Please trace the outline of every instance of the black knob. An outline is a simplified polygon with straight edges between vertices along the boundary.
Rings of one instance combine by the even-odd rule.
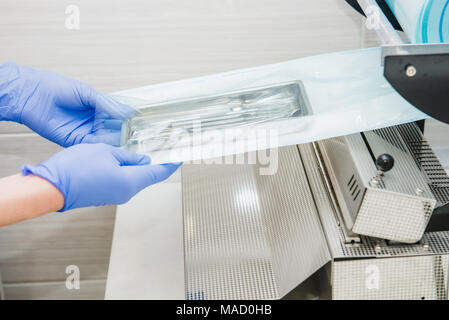
[[[394,165],[394,159],[391,155],[387,154],[381,154],[376,160],[376,165],[377,169],[383,172],[386,172],[392,169]]]

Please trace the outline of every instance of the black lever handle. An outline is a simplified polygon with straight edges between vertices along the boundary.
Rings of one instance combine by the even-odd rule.
[[[378,170],[384,172],[384,173],[392,169],[394,165],[394,158],[389,154],[381,154],[376,160],[376,166]]]

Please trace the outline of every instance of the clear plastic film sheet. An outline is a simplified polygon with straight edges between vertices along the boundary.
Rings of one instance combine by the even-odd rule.
[[[314,141],[423,119],[427,116],[412,106],[396,93],[383,77],[380,48],[368,49],[315,56],[274,64],[128,90],[111,95],[116,101],[133,107],[135,112],[125,111],[121,135],[121,146],[130,150],[149,155],[154,163],[161,163],[208,159]],[[117,109],[110,112],[117,113]]]
[[[449,41],[449,0],[386,0],[387,3],[412,43],[441,43]]]

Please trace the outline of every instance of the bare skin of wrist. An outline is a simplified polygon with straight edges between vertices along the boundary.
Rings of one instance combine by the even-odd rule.
[[[22,221],[38,217],[47,213],[57,211],[62,209],[64,205],[64,198],[62,194],[56,187],[46,180],[37,176],[31,175],[24,176],[20,174],[10,176],[0,179],[0,226],[12,224]]]

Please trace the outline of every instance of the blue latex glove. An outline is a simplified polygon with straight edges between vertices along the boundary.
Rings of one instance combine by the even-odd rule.
[[[10,62],[0,65],[0,120],[14,121],[24,124],[40,135],[60,145],[65,147],[80,143],[96,143],[101,142],[116,145],[120,144],[120,130],[121,120],[129,116],[134,112],[132,108],[119,103],[101,94],[88,85],[52,72],[35,70],[31,68],[19,66]]]
[[[62,211],[83,207],[122,204],[126,202],[145,187],[166,180],[181,164],[169,164],[151,165],[149,156],[140,155],[133,152],[103,144],[80,144],[62,150],[41,164],[34,166],[26,165],[22,167],[22,175],[34,174],[47,180],[60,190],[65,199],[65,203]]]

